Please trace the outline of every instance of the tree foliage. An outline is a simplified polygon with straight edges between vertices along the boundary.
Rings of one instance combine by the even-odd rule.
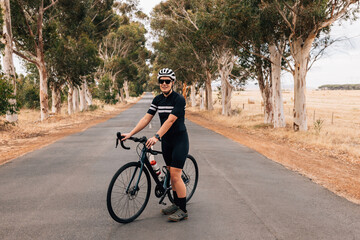
[[[0,116],[5,115],[8,111],[12,114],[17,112],[17,106],[13,106],[8,100],[14,98],[13,91],[13,87],[4,76],[4,75],[1,74],[0,77]]]

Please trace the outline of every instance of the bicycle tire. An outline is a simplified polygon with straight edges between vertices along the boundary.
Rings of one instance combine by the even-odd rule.
[[[141,178],[138,185],[139,189],[135,190],[135,184],[137,181],[140,168],[141,165],[140,162],[131,162],[124,165],[116,172],[111,181],[108,188],[107,197],[107,206],[110,216],[116,221],[120,223],[128,223],[133,221],[142,213],[146,206],[150,197],[151,185],[150,176],[148,171],[144,166]],[[136,169],[136,174],[128,192],[127,194],[126,189],[130,182],[132,175]],[[138,207],[136,201],[140,204],[139,209],[135,209]],[[132,206],[134,209],[134,213],[132,213]],[[141,198],[139,194],[141,190]],[[121,203],[123,200],[124,204]]]
[[[185,183],[186,189],[186,202],[188,202],[192,197],[195,192],[197,185],[199,176],[199,172],[197,163],[194,157],[188,154],[183,169],[182,179],[184,180],[184,174],[188,176],[186,178],[190,181],[187,183]],[[169,190],[168,195],[169,201],[173,203],[173,197],[171,192]],[[194,169],[189,169],[189,167],[191,167]]]

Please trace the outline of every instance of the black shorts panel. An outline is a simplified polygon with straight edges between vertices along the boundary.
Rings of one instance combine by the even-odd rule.
[[[182,132],[181,132],[174,135],[169,138],[169,137],[162,139],[162,147],[163,157],[166,164],[168,166],[177,168],[182,169],[189,151],[189,144],[188,135],[186,131]]]

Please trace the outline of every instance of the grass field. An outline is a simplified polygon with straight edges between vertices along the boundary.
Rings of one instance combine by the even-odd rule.
[[[232,117],[226,118],[218,114],[221,108],[220,102],[217,91],[213,93],[213,100],[217,100],[215,106],[215,111],[211,113],[229,126],[241,128],[245,128],[250,131],[260,131],[273,137],[295,142],[305,145],[308,147],[316,148],[331,157],[339,157],[348,161],[360,163],[360,91],[356,90],[350,91],[343,90],[333,91],[325,91],[309,90],[306,95],[307,103],[307,111],[309,132],[303,133],[294,133],[291,128],[292,124],[293,95],[293,91],[283,91],[284,111],[287,124],[286,129],[276,130],[264,124],[264,117],[263,113],[264,109],[261,103],[262,99],[259,91],[253,90],[249,91],[233,92],[232,107],[238,115]],[[249,105],[249,99],[255,102]]]
[[[308,122],[309,129],[307,132],[293,132],[292,125],[293,92],[289,91],[283,91],[284,105],[287,127],[279,129],[275,129],[271,126],[264,123],[262,100],[259,91],[243,91],[233,93],[232,105],[235,115],[228,117],[222,116],[220,101],[216,101],[218,93],[214,92],[213,98],[216,102],[214,111],[199,111],[198,107],[187,107],[187,118],[196,123],[208,128],[260,153],[270,159],[281,164],[287,168],[295,171],[335,193],[355,203],[360,204],[360,103],[360,91],[307,91],[307,100]],[[249,99],[255,103],[249,105]]]

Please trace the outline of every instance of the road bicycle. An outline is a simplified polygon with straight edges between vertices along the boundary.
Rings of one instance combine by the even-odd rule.
[[[163,171],[164,177],[160,179],[153,169],[150,163],[149,158],[150,155],[157,155],[163,153],[159,151],[150,149],[146,147],[147,138],[145,136],[140,138],[132,137],[128,139],[139,143],[137,146],[137,152],[139,157],[139,161],[126,163],[114,175],[109,185],[107,193],[107,206],[110,216],[116,221],[122,223],[128,223],[134,221],[144,210],[150,197],[151,187],[150,175],[155,182],[155,196],[160,199],[158,204],[167,205],[164,201],[166,195],[172,203],[173,201],[172,188],[170,182],[170,174],[166,166],[163,166],[161,170]],[[181,177],[185,184],[187,194],[186,199],[187,203],[192,197],[196,189],[199,175],[197,163],[193,156],[187,155]],[[129,150],[130,148],[125,146],[120,132],[117,132],[116,147],[117,147],[120,141],[122,148]]]

